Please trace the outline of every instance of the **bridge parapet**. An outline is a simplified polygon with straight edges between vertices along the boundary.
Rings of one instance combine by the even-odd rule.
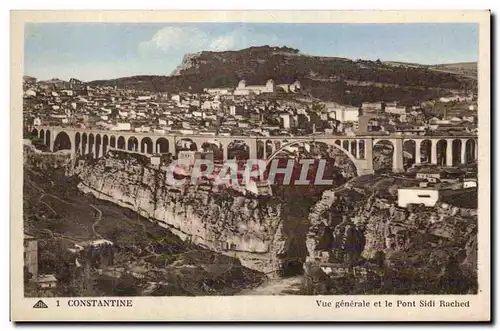
[[[373,172],[373,146],[383,140],[389,141],[393,147],[393,171],[403,171],[404,144],[410,141],[414,142],[416,146],[413,155],[416,164],[421,163],[422,153],[421,148],[425,141],[430,141],[430,151],[426,154],[430,155],[430,163],[435,164],[452,165],[458,158],[462,164],[471,159],[477,159],[477,150],[478,136],[470,134],[434,136],[436,135],[415,135],[393,134],[388,135],[372,134],[347,135],[333,134],[301,136],[236,136],[146,132],[101,130],[94,128],[81,128],[57,126],[37,126],[35,129],[39,137],[43,138],[52,152],[55,148],[55,142],[60,133],[64,132],[68,135],[73,152],[80,150],[86,153],[92,152],[101,157],[107,148],[131,149],[138,152],[163,153],[167,152],[175,154],[177,143],[183,140],[190,140],[196,144],[197,150],[201,150],[204,144],[216,142],[222,149],[224,161],[228,159],[228,146],[236,141],[241,141],[247,145],[250,158],[257,158],[258,145],[264,148],[264,157],[271,159],[277,155],[284,148],[303,143],[314,142],[323,143],[336,147],[349,157],[358,169],[358,173],[362,172],[366,173]],[[438,156],[439,152],[438,143],[442,145],[443,140],[449,148],[445,148],[444,157]],[[453,148],[456,141],[460,141],[459,158],[454,155]],[[269,145],[272,154],[266,156]]]

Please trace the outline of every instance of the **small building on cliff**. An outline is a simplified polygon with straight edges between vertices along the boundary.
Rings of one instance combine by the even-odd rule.
[[[427,207],[431,207],[435,206],[438,201],[440,196],[438,188],[430,188],[412,187],[410,188],[402,188],[398,189],[398,206],[405,208],[412,204],[417,205],[423,204]]]

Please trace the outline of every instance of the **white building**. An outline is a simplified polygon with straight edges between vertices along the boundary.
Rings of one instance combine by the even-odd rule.
[[[117,123],[112,129],[112,130],[117,131],[130,131],[131,129],[131,124],[127,122],[120,122],[122,123]]]
[[[248,95],[252,93],[254,94],[269,93],[273,93],[275,90],[275,84],[273,80],[269,79],[266,83],[265,85],[246,85],[246,81],[245,80],[241,80],[236,88],[234,92],[234,95]]]
[[[477,187],[477,180],[475,179],[464,179],[463,184],[463,188],[468,188]]]
[[[276,85],[281,88],[286,92],[290,92],[295,93],[300,91],[301,89],[301,85],[299,81],[296,81],[292,84],[282,84]]]
[[[47,289],[49,288],[53,288],[57,287],[57,280],[54,275],[50,274],[46,274],[48,275],[40,275],[34,279],[34,282],[41,288]]]
[[[392,114],[401,115],[406,114],[406,108],[404,107],[399,106],[394,106],[390,105],[392,106],[388,106],[385,108],[385,112],[388,113]]]
[[[337,120],[341,122],[341,123],[350,122],[358,122],[359,116],[359,109],[356,107],[343,107],[339,108],[329,109],[329,118]]]
[[[148,126],[140,126],[142,127],[134,128],[135,133],[136,132],[148,132],[152,129]]]
[[[426,188],[414,187],[412,188],[402,188],[398,189],[398,206],[405,208],[412,204],[422,204],[427,207],[431,207],[435,206],[438,201],[440,196],[438,188]]]
[[[24,96],[36,96],[37,92],[32,89],[28,89],[24,94],[26,95]]]
[[[232,89],[228,88],[205,88],[203,91],[206,93],[213,95],[227,95],[232,93]]]
[[[280,114],[280,116],[281,120],[282,118],[283,128],[287,129],[291,128],[293,122],[293,118],[291,117],[289,113],[284,113]]]

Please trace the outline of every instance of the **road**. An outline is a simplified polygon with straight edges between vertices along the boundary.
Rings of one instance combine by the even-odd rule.
[[[289,295],[298,294],[301,287],[303,276],[294,276],[296,277],[274,279],[270,279],[266,281],[260,285],[254,288],[242,291],[235,295]]]

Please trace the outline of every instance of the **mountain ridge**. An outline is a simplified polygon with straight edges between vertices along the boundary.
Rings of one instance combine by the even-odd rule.
[[[318,56],[301,54],[299,49],[264,45],[246,48],[241,50],[216,52],[208,51],[186,54],[171,76],[153,75],[142,75],[112,79],[91,81],[86,84],[93,86],[108,85],[161,92],[178,93],[183,91],[200,92],[205,88],[235,87],[242,78],[249,84],[264,84],[268,79],[272,79],[278,84],[292,83],[298,79],[301,83],[304,93],[312,97],[327,101],[333,101],[345,104],[358,105],[366,101],[399,101],[403,104],[412,105],[431,99],[452,94],[457,91],[474,92],[477,88],[477,80],[458,73],[453,65],[429,67],[425,65],[385,63],[381,61],[354,60],[338,57]]]

